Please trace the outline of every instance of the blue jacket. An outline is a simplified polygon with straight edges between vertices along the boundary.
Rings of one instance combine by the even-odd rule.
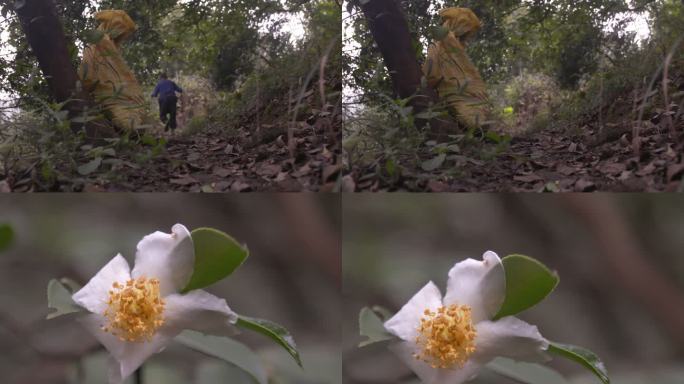
[[[164,98],[170,96],[175,95],[175,92],[183,93],[183,90],[171,80],[165,79],[167,80],[161,80],[157,85],[153,93],[152,92],[152,97],[160,96],[160,98]]]

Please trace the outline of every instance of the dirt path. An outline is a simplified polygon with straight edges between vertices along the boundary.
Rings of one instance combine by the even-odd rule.
[[[679,128],[679,138],[670,138],[667,131],[650,122],[640,135],[642,148],[640,155],[636,155],[631,146],[631,133],[612,131],[605,135],[598,133],[596,129],[584,127],[580,130],[583,134],[573,136],[561,131],[549,130],[515,138],[507,148],[491,159],[487,159],[481,154],[493,144],[484,144],[476,148],[469,148],[460,153],[449,154],[439,168],[428,173],[420,166],[401,169],[400,176],[389,177],[377,167],[355,170],[345,178],[345,188],[360,191],[399,191],[403,190],[433,192],[587,192],[600,191],[624,192],[661,191],[681,191],[684,186],[682,179],[684,172],[684,127]]]

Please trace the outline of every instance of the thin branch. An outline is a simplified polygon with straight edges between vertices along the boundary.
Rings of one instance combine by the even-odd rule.
[[[580,195],[566,194],[561,198],[573,212],[584,224],[587,229],[593,236],[602,257],[597,260],[612,278],[604,283],[619,285],[624,293],[638,302],[656,318],[673,339],[680,345],[684,344],[684,297],[673,281],[655,267],[641,248],[632,229],[626,224],[612,197],[604,195]]]

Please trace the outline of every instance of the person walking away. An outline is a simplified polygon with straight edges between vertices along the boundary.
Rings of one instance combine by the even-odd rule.
[[[175,92],[183,93],[183,90],[174,82],[168,79],[167,73],[163,73],[160,75],[160,79],[151,97],[158,97],[160,114],[160,119],[165,125],[165,132],[170,129],[173,133],[177,126],[176,116],[178,98]]]

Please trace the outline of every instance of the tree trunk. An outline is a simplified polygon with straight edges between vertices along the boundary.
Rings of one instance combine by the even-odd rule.
[[[84,91],[77,92],[78,75],[71,62],[68,51],[66,38],[53,1],[49,0],[27,0],[23,1],[15,1],[15,10],[32,51],[38,60],[39,65],[48,84],[52,98],[58,103],[67,102],[63,108],[68,110],[70,118],[81,115],[92,104],[90,96]],[[112,135],[113,131],[110,127],[102,123],[93,122],[86,124],[86,133],[88,137],[93,138]],[[79,131],[85,126],[81,123],[72,123],[73,131]]]
[[[69,57],[66,38],[53,1],[49,0],[29,0],[27,1],[15,1],[15,10],[32,51],[37,58],[41,69],[48,83],[52,97],[58,102],[63,102],[72,98],[75,93],[78,77]]]
[[[431,88],[423,88],[422,83],[423,73],[416,57],[406,17],[396,0],[370,0],[360,6],[368,22],[369,28],[378,47],[390,74],[396,96],[403,98],[415,97],[409,103],[414,109],[415,114],[426,110],[432,105],[437,103],[439,99],[436,91]],[[457,126],[454,122],[438,119],[418,121],[419,126],[424,126],[429,122],[433,136],[441,137],[450,132],[457,130]]]

